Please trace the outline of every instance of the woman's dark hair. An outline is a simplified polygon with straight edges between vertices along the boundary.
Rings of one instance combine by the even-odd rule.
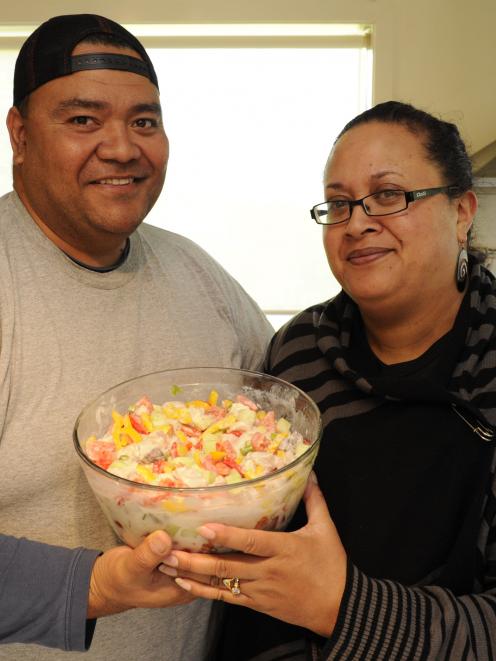
[[[452,185],[458,187],[449,197],[455,197],[473,187],[472,165],[464,143],[455,124],[441,120],[428,113],[418,109],[409,104],[396,101],[389,101],[378,104],[362,113],[347,123],[338,136],[337,140],[346,132],[358,125],[374,121],[399,124],[404,126],[414,134],[422,134],[424,138],[424,145],[429,159],[438,166],[445,179],[446,185]]]

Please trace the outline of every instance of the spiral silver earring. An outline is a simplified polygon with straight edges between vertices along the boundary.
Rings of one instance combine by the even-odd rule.
[[[468,278],[468,254],[466,248],[462,245],[459,252],[457,260],[456,271],[455,277],[458,291],[463,292],[466,286]]]

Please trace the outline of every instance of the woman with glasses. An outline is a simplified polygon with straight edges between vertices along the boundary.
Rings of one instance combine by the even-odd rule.
[[[467,244],[477,204],[467,152],[456,127],[402,102],[386,102],[363,113],[344,126],[333,147],[325,169],[325,201],[313,207],[311,215],[323,228],[323,240],[330,267],[343,290],[333,299],[304,310],[275,335],[266,359],[266,371],[296,384],[316,400],[323,416],[324,432],[315,468],[320,490],[312,480],[289,532],[273,533],[210,525],[203,528],[204,537],[245,553],[213,557],[175,553],[166,562],[180,585],[196,595],[228,602],[224,631],[215,659],[342,659],[425,660],[492,659],[496,657],[496,492],[495,463],[496,393],[496,284]],[[211,586],[197,584],[189,574],[193,571],[211,575]]]

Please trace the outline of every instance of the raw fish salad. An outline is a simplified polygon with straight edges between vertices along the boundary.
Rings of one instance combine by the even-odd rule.
[[[163,404],[154,404],[145,395],[124,413],[112,411],[112,423],[106,434],[99,438],[92,436],[86,440],[86,454],[96,465],[112,474],[135,482],[163,487],[192,488],[233,484],[267,475],[291,463],[305,452],[311,444],[299,432],[292,430],[290,422],[283,417],[276,418],[273,410],[265,411],[243,394],[239,394],[232,400],[219,401],[218,393],[212,389],[207,400],[179,401],[167,401]],[[173,387],[173,397],[180,393],[180,387]]]

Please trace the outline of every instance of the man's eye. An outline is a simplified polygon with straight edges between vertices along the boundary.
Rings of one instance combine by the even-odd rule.
[[[91,123],[91,118],[87,116],[75,116],[70,119],[71,123],[75,124],[76,125],[85,126]]]
[[[134,121],[134,125],[139,128],[143,128],[146,129],[151,128],[155,128],[158,126],[158,122],[156,119],[148,118],[141,118]]]

